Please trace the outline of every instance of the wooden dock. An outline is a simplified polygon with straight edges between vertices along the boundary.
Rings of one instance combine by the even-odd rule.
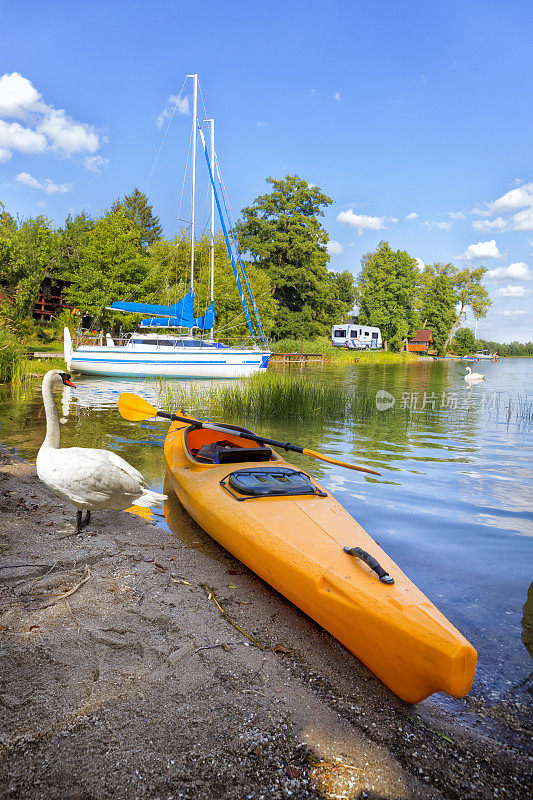
[[[56,351],[52,352],[34,352],[28,355],[30,357],[38,360],[45,359],[59,359],[63,360],[65,354],[61,351]]]
[[[323,354],[317,353],[272,353],[270,359],[272,361],[279,363],[303,364],[314,363],[318,363],[323,364],[324,358]]]

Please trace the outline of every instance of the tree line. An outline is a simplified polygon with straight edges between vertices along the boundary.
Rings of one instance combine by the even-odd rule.
[[[432,329],[435,349],[439,354],[461,346],[461,326],[468,308],[477,320],[485,316],[491,303],[483,283],[485,268],[456,267],[451,264],[434,263],[419,270],[417,260],[404,251],[394,251],[387,242],[381,242],[375,251],[364,255],[357,282],[350,271],[336,272],[329,269],[328,234],[321,221],[325,209],[334,201],[319,189],[294,174],[281,179],[266,178],[271,189],[244,208],[235,231],[266,335],[278,339],[288,337],[307,339],[331,335],[331,325],[347,321],[358,303],[358,323],[379,327],[389,348],[396,351],[420,328]],[[141,319],[105,309],[114,300],[145,301],[166,304],[176,301],[188,291],[190,252],[187,230],[180,231],[172,240],[164,239],[161,224],[146,196],[136,188],[96,219],[84,213],[67,217],[63,226],[55,227],[43,216],[17,221],[0,202],[0,325],[22,333],[32,327],[32,313],[45,275],[65,282],[65,302],[105,330],[131,327]],[[216,330],[221,338],[244,335],[246,325],[223,236],[215,237]],[[195,315],[200,316],[208,306],[209,238],[207,232],[195,242]],[[495,345],[503,355],[503,345]]]

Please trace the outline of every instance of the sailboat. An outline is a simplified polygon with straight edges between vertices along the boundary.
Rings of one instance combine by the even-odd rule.
[[[217,164],[214,145],[214,120],[206,120],[210,125],[210,152],[197,116],[198,75],[187,75],[193,81],[191,236],[190,290],[182,299],[171,305],[123,301],[117,301],[106,307],[110,310],[147,315],[141,322],[139,330],[129,334],[117,344],[109,333],[96,344],[84,344],[81,337],[74,348],[69,328],[64,328],[64,354],[68,369],[87,374],[130,377],[161,377],[234,378],[245,377],[257,372],[266,370],[271,354],[266,345],[259,314],[236,241],[232,231]],[[215,204],[217,210],[248,328],[255,343],[255,333],[240,275],[251,303],[262,345],[238,348],[217,341],[213,338],[215,319],[214,257],[215,231]],[[211,302],[205,313],[199,317],[194,316],[195,201],[196,176],[197,134],[199,134],[207,166],[211,193],[210,269]],[[194,330],[209,331],[209,338],[204,339],[194,336]],[[185,330],[183,334],[167,334],[168,329]],[[221,203],[221,196],[226,210],[226,218]],[[154,328],[164,333],[150,331]]]

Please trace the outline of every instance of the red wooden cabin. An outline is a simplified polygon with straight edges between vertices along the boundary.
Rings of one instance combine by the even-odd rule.
[[[433,341],[432,336],[432,331],[428,329],[423,329],[415,332],[414,336],[407,342],[407,348],[408,352],[427,352],[430,344]]]

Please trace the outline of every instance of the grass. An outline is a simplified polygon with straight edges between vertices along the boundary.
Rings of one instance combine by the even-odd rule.
[[[342,420],[367,418],[373,415],[382,415],[387,412],[378,411],[375,404],[375,391],[367,394],[308,378],[271,372],[254,375],[243,381],[197,387],[195,383],[160,383],[157,400],[161,408],[181,408],[190,413],[221,419],[254,423],[261,421],[311,420],[316,418]]]
[[[164,382],[159,383],[157,403],[160,408],[173,409],[182,409],[187,413],[242,424],[294,420],[302,421],[331,420],[348,422],[374,419],[389,425],[402,419],[412,421],[451,418],[459,422],[468,418],[469,412],[462,407],[445,411],[428,405],[425,409],[412,411],[399,405],[380,411],[376,406],[376,395],[373,389],[366,392],[354,387],[333,385],[307,377],[266,372],[238,382],[231,382],[198,387],[195,382],[180,383]],[[519,396],[510,399],[504,404],[499,401],[488,411],[505,424],[530,425],[533,421],[533,401]]]
[[[6,330],[0,331],[0,381],[6,382],[11,380],[20,374],[25,357],[25,347],[15,335]]]
[[[66,365],[63,358],[58,358],[38,360],[33,358],[24,358],[21,365],[21,376],[28,375],[43,375],[51,369],[57,369],[66,370]]]
[[[353,351],[343,347],[334,347],[328,337],[322,337],[312,340],[284,339],[271,343],[271,351],[277,353],[290,353],[294,352],[305,353],[315,353],[323,355],[325,363],[354,363],[356,358],[359,364],[384,364],[417,362],[418,357],[413,354],[397,353],[381,350]]]
[[[38,360],[26,357],[27,347],[15,335],[5,331],[0,331],[0,382],[19,382],[34,375],[44,375],[49,369],[65,369],[65,363],[63,359],[59,358]]]

